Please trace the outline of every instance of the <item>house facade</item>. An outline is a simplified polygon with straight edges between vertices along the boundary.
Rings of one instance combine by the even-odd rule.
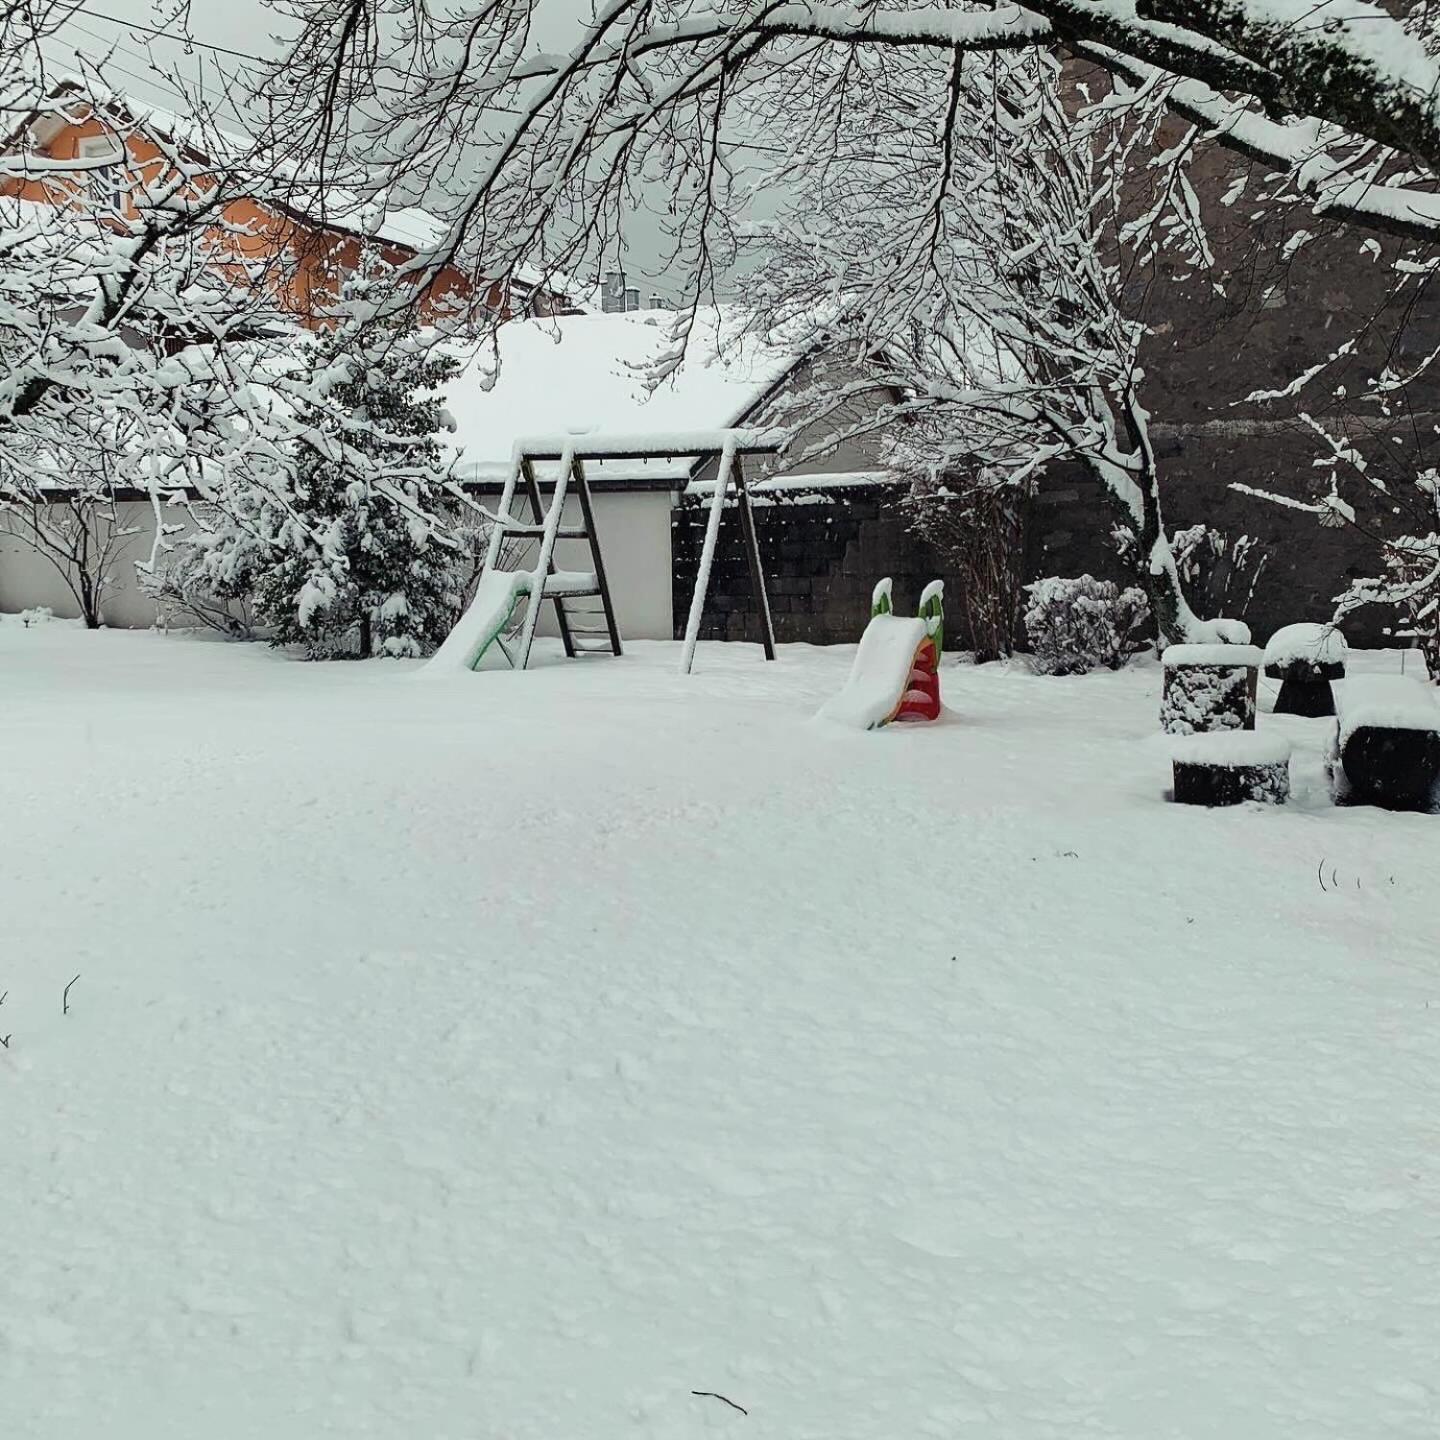
[[[11,173],[0,178],[0,197],[45,204],[83,206],[88,213],[133,219],[137,194],[174,171],[177,158],[197,166],[196,190],[202,192],[215,182],[205,173],[221,167],[184,136],[186,128],[178,118],[114,95],[97,99],[88,88],[62,84],[53,92],[50,106],[28,117],[10,136]],[[367,250],[376,251],[389,267],[402,267],[441,238],[442,225],[421,208],[366,208],[341,193],[314,194],[297,186],[292,197],[234,198],[222,208],[216,223],[246,274],[263,276],[272,304],[297,324],[311,329],[323,324],[346,276],[357,271]],[[491,283],[478,295],[472,279],[455,265],[445,265],[429,280],[420,306],[427,317],[462,316],[474,306],[504,314],[560,314],[578,308],[578,300],[530,271]],[[242,153],[244,141],[217,137]]]

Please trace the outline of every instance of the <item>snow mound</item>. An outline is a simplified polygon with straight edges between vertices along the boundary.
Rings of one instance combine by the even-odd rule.
[[[1436,706],[1433,690],[1416,678],[1400,675],[1365,675],[1335,682],[1333,686],[1338,716],[1338,736],[1341,747],[1359,729],[1366,728],[1440,731],[1440,706]]]
[[[420,672],[430,678],[465,673],[471,671],[485,650],[503,630],[521,597],[528,592],[534,580],[531,572],[507,572],[493,571],[483,577],[473,600],[450,634]]]
[[[1191,631],[1194,637],[1193,643],[1202,644],[1245,645],[1250,643],[1252,637],[1249,626],[1243,621],[1218,617],[1212,620],[1195,622]]]
[[[1343,634],[1334,625],[1299,623],[1282,627],[1273,634],[1264,649],[1264,663],[1268,666],[1283,666],[1299,661],[1317,665],[1343,664],[1348,653],[1348,645]]]
[[[1162,660],[1166,667],[1189,665],[1258,666],[1262,663],[1262,652],[1255,646],[1239,643],[1190,643],[1172,645],[1165,650]]]
[[[1179,762],[1204,766],[1255,767],[1288,763],[1292,750],[1291,742],[1283,737],[1265,732],[1232,730],[1191,735],[1175,741],[1172,748],[1173,759]]]

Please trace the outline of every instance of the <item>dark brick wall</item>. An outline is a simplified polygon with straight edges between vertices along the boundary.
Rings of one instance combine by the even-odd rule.
[[[1314,451],[1305,435],[1268,433],[1243,437],[1163,433],[1156,448],[1161,452],[1162,496],[1168,527],[1172,532],[1200,523],[1211,525],[1232,542],[1249,535],[1265,558],[1249,601],[1233,592],[1222,608],[1231,617],[1245,620],[1261,641],[1280,626],[1298,621],[1324,621],[1333,614],[1335,600],[1354,578],[1379,571],[1378,547],[1353,528],[1322,528],[1314,516],[1231,490],[1233,480],[1284,493],[1299,490],[1296,479],[1309,473]],[[1128,584],[1135,583],[1119,563],[1110,532],[1116,517],[1107,507],[1101,486],[1077,466],[1058,468],[1043,481],[1031,505],[1026,548],[1025,576],[1090,574]],[[1386,644],[1386,629],[1395,619],[1389,609],[1373,608],[1354,613],[1344,627],[1353,644]],[[1216,608],[1201,595],[1191,595],[1197,611],[1205,616]]]
[[[754,513],[777,639],[822,644],[857,642],[870,615],[871,593],[876,582],[887,574],[893,578],[896,607],[901,613],[913,613],[924,585],[941,574],[934,551],[910,530],[899,505],[904,488],[884,486],[814,496],[755,505]],[[759,641],[760,635],[738,514],[732,504],[723,516],[701,638]],[[685,500],[672,514],[676,638],[683,635],[703,541],[708,500]]]
[[[912,614],[923,586],[937,576],[947,581],[948,644],[961,644],[958,608],[964,603],[955,578],[932,546],[912,531],[900,503],[905,491],[899,486],[831,491],[825,495],[755,505],[757,530],[778,640],[823,644],[855,642],[868,621],[872,586],[885,574],[894,578],[897,611]],[[1204,522],[1232,539],[1254,536],[1267,557],[1249,605],[1227,604],[1225,613],[1247,621],[1261,641],[1282,624],[1329,618],[1333,599],[1356,574],[1373,573],[1374,560],[1364,539],[1351,529],[1324,529],[1310,516],[1230,491],[1232,477],[1265,486],[1302,469],[1309,458],[1303,437],[1280,440],[1173,436],[1165,441],[1166,507],[1172,529]],[[1110,531],[1115,518],[1098,483],[1077,467],[1064,467],[1046,477],[1029,506],[1025,528],[1025,577],[1090,574],[1129,585],[1135,580],[1119,563]],[[722,524],[701,635],[708,639],[760,640],[738,514],[730,505]],[[702,545],[708,500],[685,500],[671,514],[676,638],[683,634]],[[1391,615],[1378,610],[1353,616],[1345,628],[1354,644],[1381,644]]]

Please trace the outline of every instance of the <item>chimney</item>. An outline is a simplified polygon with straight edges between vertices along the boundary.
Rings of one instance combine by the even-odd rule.
[[[627,287],[624,291],[624,308],[627,312],[632,311],[639,311],[641,307],[640,291],[638,287]]]
[[[603,276],[601,291],[601,308],[603,313],[616,313],[626,310],[626,291],[624,271],[610,271]]]
[[[648,308],[652,310],[667,310],[669,307],[665,299],[658,293],[652,292],[649,297]]]

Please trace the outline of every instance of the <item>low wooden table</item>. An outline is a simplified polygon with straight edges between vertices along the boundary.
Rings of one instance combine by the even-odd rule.
[[[1394,810],[1432,810],[1440,803],[1440,705],[1436,704],[1434,688],[1410,676],[1368,676],[1351,677],[1335,684],[1337,725],[1328,760],[1333,796],[1337,804],[1368,804]]]

